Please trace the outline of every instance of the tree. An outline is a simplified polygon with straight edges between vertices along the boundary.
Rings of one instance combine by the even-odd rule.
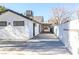
[[[5,12],[6,8],[2,6],[0,6],[0,13],[1,13]]]
[[[72,14],[72,10],[71,12],[67,10],[59,8],[56,8],[51,11],[53,11],[53,15],[54,19],[56,19],[58,22],[58,24],[64,23],[70,21],[72,19],[70,18]]]

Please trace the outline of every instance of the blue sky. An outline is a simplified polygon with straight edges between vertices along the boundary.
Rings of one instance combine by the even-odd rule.
[[[71,4],[65,3],[15,3],[17,4],[13,3],[8,3],[10,4],[6,3],[4,4],[0,4],[0,5],[4,6],[9,9],[11,9],[20,13],[23,13],[27,10],[32,10],[33,11],[35,16],[44,16],[44,20],[47,21],[48,21],[48,18],[49,20],[52,16],[52,12],[51,14],[52,9],[57,8],[63,8],[73,10],[79,9],[79,4],[75,3],[69,3]]]

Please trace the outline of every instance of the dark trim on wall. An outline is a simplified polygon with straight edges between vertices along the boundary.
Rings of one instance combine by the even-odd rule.
[[[33,23],[33,38],[35,35],[35,23]]]

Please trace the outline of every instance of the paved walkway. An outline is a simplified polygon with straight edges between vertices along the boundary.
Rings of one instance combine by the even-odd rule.
[[[49,33],[40,33],[42,34],[38,34],[38,35],[33,38],[35,39],[57,39],[57,36],[55,34]]]
[[[69,54],[68,50],[66,48],[62,42],[60,41],[58,40],[60,39],[31,39],[26,42],[12,42],[14,41],[10,42],[1,42],[0,45],[0,54],[14,54],[27,55],[56,55],[63,54],[61,55],[65,54]],[[44,35],[46,35],[45,33]],[[41,34],[40,36],[42,36]],[[47,33],[47,35],[48,35],[48,34]],[[45,38],[46,38],[46,37],[45,36]]]

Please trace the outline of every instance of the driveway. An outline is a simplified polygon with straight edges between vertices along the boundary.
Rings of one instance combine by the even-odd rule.
[[[36,39],[57,39],[58,38],[55,34],[49,33],[41,33],[37,35],[33,38]]]
[[[43,40],[41,41],[41,40],[30,40],[26,42],[17,42],[15,43],[15,42],[11,43],[9,41],[8,43],[4,43],[4,44],[2,44],[2,45],[0,44],[1,46],[0,46],[0,51],[4,51],[2,52],[3,54],[9,54],[9,53],[12,54],[13,52],[15,52],[15,54],[19,54],[20,53],[20,54],[25,54],[28,55],[28,54],[32,54],[32,55],[58,55],[58,54],[69,54],[68,50],[66,48],[64,45],[61,41],[58,41],[55,39],[54,41],[49,40],[49,41]],[[6,51],[9,51],[6,53]],[[55,41],[56,40],[56,41]],[[1,52],[0,52],[1,53]]]
[[[22,41],[4,41],[2,42],[0,41],[0,54],[21,54],[21,55],[59,55],[59,54],[62,54],[63,55],[63,54],[70,54],[66,47],[64,45],[59,39],[57,39],[57,37],[54,37],[54,38],[52,37],[52,39],[50,39],[52,35],[52,34],[46,34],[44,33],[44,34],[40,34],[40,36],[39,35],[37,35],[38,37],[31,39],[25,42],[26,41],[22,42]],[[39,37],[39,38],[38,38]],[[48,37],[49,37],[49,38]],[[46,39],[45,39],[46,38]],[[48,39],[47,38],[48,38]],[[54,39],[55,38],[55,39]]]

